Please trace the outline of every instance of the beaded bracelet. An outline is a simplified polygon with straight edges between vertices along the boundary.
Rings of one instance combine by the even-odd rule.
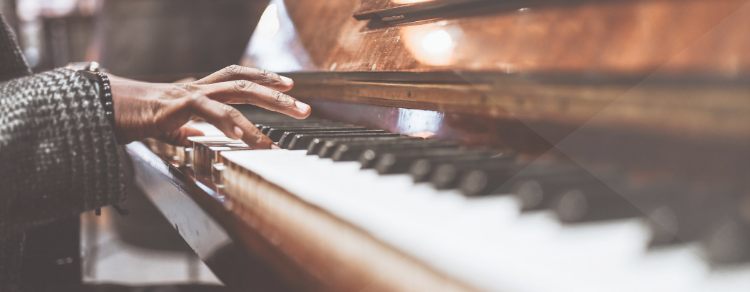
[[[104,108],[106,118],[113,128],[115,127],[114,108],[113,100],[111,91],[111,87],[108,76],[103,72],[93,72],[82,70],[77,72],[81,74],[86,78],[94,82],[100,94],[99,98]],[[116,133],[116,139],[121,140],[117,135]]]
[[[110,83],[107,75],[103,72],[95,72],[98,78],[101,85],[100,99],[104,107],[105,111],[105,115],[113,127],[115,126],[114,112],[114,108],[112,96]]]

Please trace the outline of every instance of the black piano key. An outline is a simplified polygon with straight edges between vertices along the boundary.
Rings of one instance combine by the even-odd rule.
[[[738,200],[737,192],[724,190],[716,190],[709,192],[691,192],[685,191],[684,195],[673,201],[654,208],[648,214],[648,222],[651,232],[650,246],[658,246],[699,240],[707,234],[714,223],[727,214],[727,210],[732,210]]]
[[[464,175],[472,171],[480,169],[491,173],[492,178],[506,180],[517,172],[521,165],[513,161],[503,158],[492,158],[479,161],[465,161],[446,163],[437,166],[432,175],[430,181],[437,189],[450,189],[459,187],[460,182]]]
[[[344,138],[322,138],[313,140],[308,147],[308,151],[307,155],[317,155],[322,158],[330,158],[340,143],[369,145],[403,143],[406,141],[426,141],[422,138],[416,137],[356,137],[350,138],[346,137]]]
[[[608,220],[644,216],[657,207],[678,199],[683,194],[680,188],[662,187],[636,190],[615,186],[609,186],[603,183],[583,187],[570,189],[561,194],[554,209],[560,222],[570,223],[603,220]]]
[[[307,123],[273,123],[261,124],[258,128],[264,135],[268,135],[269,131],[273,128],[303,128],[326,127],[347,127],[344,125],[334,125],[333,123],[315,122],[309,122]]]
[[[363,169],[375,168],[384,155],[397,153],[401,157],[405,157],[410,156],[415,159],[427,157],[428,153],[433,156],[461,153],[467,150],[462,150],[456,145],[443,145],[441,142],[436,144],[414,145],[395,144],[377,145],[370,147],[363,151],[358,159]]]
[[[533,177],[524,179],[519,177],[517,182],[513,181],[510,192],[516,196],[522,211],[528,211],[544,209],[552,207],[557,200],[561,193],[570,189],[581,187],[586,187],[599,183],[597,178],[587,173],[567,175],[563,174],[544,177]],[[507,190],[501,187],[500,192]],[[500,189],[500,186],[495,187]]]
[[[559,220],[566,223],[581,222],[599,220],[623,218],[635,216],[639,210],[625,198],[605,185],[596,185],[591,187],[574,188],[563,192],[560,197],[555,207],[555,211]]]
[[[318,138],[352,137],[373,137],[377,136],[382,137],[398,137],[402,135],[395,133],[387,133],[381,130],[365,130],[363,131],[350,132],[332,133],[326,133],[322,132],[318,133],[313,132],[307,133],[297,134],[291,139],[286,148],[290,150],[305,150],[309,145],[313,139]]]
[[[391,143],[380,143],[364,144],[346,143],[338,146],[331,157],[335,161],[358,161],[367,167],[364,168],[371,168],[377,160],[380,154],[403,149],[416,149],[439,148],[458,148],[458,144],[452,143],[447,143],[434,140],[417,140],[415,141],[402,141]],[[365,151],[369,151],[368,155],[364,156],[363,155]],[[364,162],[362,157],[366,157]]]
[[[285,119],[259,119],[255,117],[251,117],[254,125],[259,128],[263,126],[272,126],[277,125],[275,126],[286,125],[298,125],[314,123],[323,122],[325,121],[313,120],[309,120]]]
[[[448,163],[468,162],[472,162],[490,157],[491,153],[486,152],[479,158],[472,156],[450,156],[425,159],[420,159],[414,162],[411,167],[409,172],[415,182],[424,182],[429,180],[433,174],[435,169],[440,165]],[[508,153],[504,153],[493,156],[498,158],[502,157],[511,160],[515,160],[515,155]]]
[[[426,159],[452,157],[473,157],[478,159],[485,158],[481,162],[477,161],[477,163],[483,163],[487,161],[491,155],[489,152],[481,151],[471,151],[448,148],[449,149],[435,149],[421,150],[414,152],[408,151],[404,152],[384,153],[374,166],[379,174],[389,174],[404,173],[408,172],[414,162],[420,159]]]
[[[714,265],[735,265],[750,262],[750,219],[746,210],[732,211],[721,219],[714,223],[702,242],[709,261]],[[750,206],[739,207],[746,209]]]
[[[279,140],[278,144],[282,149],[287,149],[297,134],[336,134],[340,132],[352,133],[356,132],[373,133],[385,133],[385,130],[370,130],[363,128],[355,128],[357,129],[343,130],[334,130],[330,131],[322,129],[320,130],[316,130],[312,129],[308,130],[299,130],[285,131]]]
[[[266,135],[274,142],[280,142],[281,137],[287,132],[301,133],[305,132],[322,131],[326,131],[335,132],[344,131],[367,130],[361,127],[347,126],[310,126],[308,127],[270,127]]]

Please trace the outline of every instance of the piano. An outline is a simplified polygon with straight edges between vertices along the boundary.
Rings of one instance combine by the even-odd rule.
[[[478,0],[270,0],[239,64],[274,71],[295,79],[295,87],[289,94],[312,105],[313,116],[300,121],[253,106],[235,105],[283,150],[255,150],[202,122],[190,122],[207,136],[191,137],[192,147],[175,147],[152,139],[127,145],[135,173],[135,182],[230,291],[750,291],[750,68],[750,2],[743,0],[571,0],[560,1]]]

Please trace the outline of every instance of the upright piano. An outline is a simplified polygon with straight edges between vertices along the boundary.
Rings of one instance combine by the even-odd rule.
[[[239,64],[282,73],[296,81],[291,95],[312,105],[312,117],[299,121],[257,107],[236,105],[254,124],[284,149],[255,151],[240,141],[231,141],[207,123],[190,122],[207,136],[191,138],[193,147],[176,147],[152,140],[128,144],[137,183],[214,273],[233,291],[750,291],[750,24],[750,1],[738,0],[333,0],[326,1],[270,0]]]

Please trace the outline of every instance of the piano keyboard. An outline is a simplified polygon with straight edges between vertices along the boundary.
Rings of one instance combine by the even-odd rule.
[[[382,242],[444,274],[483,291],[750,291],[750,226],[743,211],[748,209],[747,195],[725,190],[700,195],[668,183],[634,187],[626,184],[617,172],[592,173],[578,166],[552,161],[527,161],[511,153],[466,149],[454,144],[320,120],[294,120],[274,113],[254,112],[248,115],[258,128],[284,149],[243,151],[249,148],[241,142],[228,139],[207,123],[191,123],[208,137],[191,137],[193,157],[184,160],[199,174],[212,174],[215,185],[225,188],[226,197],[237,204],[259,204],[260,200],[270,200],[256,184],[261,180],[327,212]],[[277,209],[278,216],[284,216],[285,209]]]

